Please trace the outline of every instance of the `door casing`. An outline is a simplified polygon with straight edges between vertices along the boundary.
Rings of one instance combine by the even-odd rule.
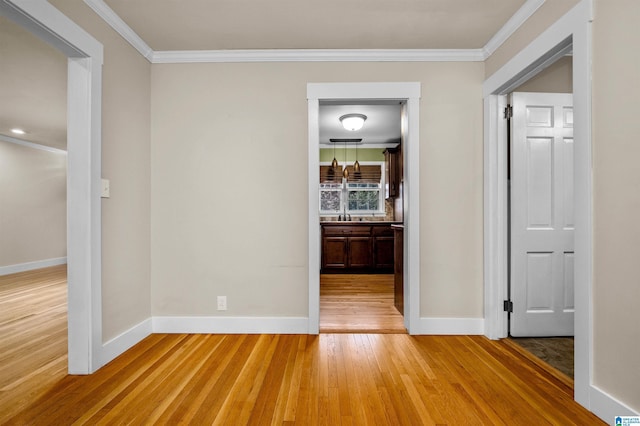
[[[0,0],[0,13],[57,48],[68,57],[67,121],[67,223],[68,299],[68,373],[73,374],[88,374],[95,371],[107,362],[103,355],[102,329],[101,274],[101,104],[102,82],[103,46],[49,3],[26,0]]]
[[[320,231],[318,185],[319,155],[319,105],[321,100],[397,100],[406,102],[406,113],[402,125],[406,132],[404,139],[403,160],[405,175],[403,198],[405,232],[404,247],[404,279],[405,325],[410,335],[418,332],[420,312],[420,247],[419,243],[420,227],[419,204],[419,104],[421,93],[421,85],[417,82],[391,82],[389,83],[309,83],[307,87],[308,109],[308,179],[309,187],[308,194],[309,216],[309,273],[308,277],[309,289],[309,308],[308,330],[309,334],[319,334],[319,274],[321,261],[320,244]]]
[[[583,0],[541,34],[483,83],[484,106],[484,255],[485,319],[485,336],[494,339],[507,337],[507,317],[502,305],[507,293],[508,236],[507,189],[506,127],[503,122],[502,109],[506,104],[506,94],[514,89],[560,57],[572,50],[573,57],[574,131],[576,143],[574,162],[575,254],[574,278],[575,282],[575,357],[574,400],[591,410],[592,398],[597,392],[592,385],[593,336],[592,313],[592,233],[591,108],[591,40],[592,0]]]

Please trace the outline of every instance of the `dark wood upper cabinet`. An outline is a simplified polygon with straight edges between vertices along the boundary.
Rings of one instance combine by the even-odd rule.
[[[400,187],[401,173],[400,169],[401,153],[399,148],[388,148],[384,150],[385,160],[385,198],[397,198],[400,194]]]

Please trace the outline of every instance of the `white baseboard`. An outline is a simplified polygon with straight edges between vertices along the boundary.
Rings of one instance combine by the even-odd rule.
[[[484,318],[435,318],[421,317],[418,326],[418,331],[414,334],[423,335],[480,335],[484,334]]]
[[[212,316],[206,317],[186,316],[175,317],[160,316],[152,318],[152,327],[153,333],[205,333],[228,334],[308,334],[308,318],[304,317],[218,317]]]
[[[592,385],[590,387],[590,399],[591,405],[590,410],[608,424],[615,424],[614,420],[616,416],[635,416],[639,415],[639,412],[632,409],[597,387]]]
[[[4,266],[0,267],[0,276],[5,275],[22,272],[53,266],[59,265],[67,263],[67,257],[58,257],[60,258],[55,258],[12,265]]]
[[[152,319],[148,318],[126,331],[122,333],[114,338],[103,344],[100,356],[101,366],[105,365],[135,345],[148,336],[152,334]]]

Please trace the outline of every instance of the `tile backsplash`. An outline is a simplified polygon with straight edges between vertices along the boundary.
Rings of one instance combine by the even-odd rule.
[[[385,200],[385,215],[378,214],[371,216],[356,216],[352,215],[352,221],[358,221],[360,220],[365,221],[394,221],[394,204],[393,200]],[[338,215],[334,216],[321,216],[319,221],[323,222],[338,221],[339,216]]]

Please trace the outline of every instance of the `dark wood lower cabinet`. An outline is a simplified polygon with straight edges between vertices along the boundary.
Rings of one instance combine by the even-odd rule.
[[[375,269],[385,272],[389,272],[393,271],[394,259],[394,240],[393,231],[390,226],[386,227],[377,227],[372,229],[372,246]]]
[[[348,239],[345,237],[325,237],[322,242],[322,246],[323,268],[347,268],[347,253],[348,255],[347,247]]]
[[[402,314],[404,314],[404,294],[403,265],[403,234],[404,228],[401,226],[393,226],[394,236],[394,244],[395,248],[394,251],[394,304],[397,310]]]
[[[379,224],[360,223],[351,225],[340,224],[322,225],[322,254],[321,273],[393,273],[394,249],[393,232],[389,224]]]
[[[370,237],[348,237],[348,255],[347,268],[370,268],[372,264],[371,241]]]

